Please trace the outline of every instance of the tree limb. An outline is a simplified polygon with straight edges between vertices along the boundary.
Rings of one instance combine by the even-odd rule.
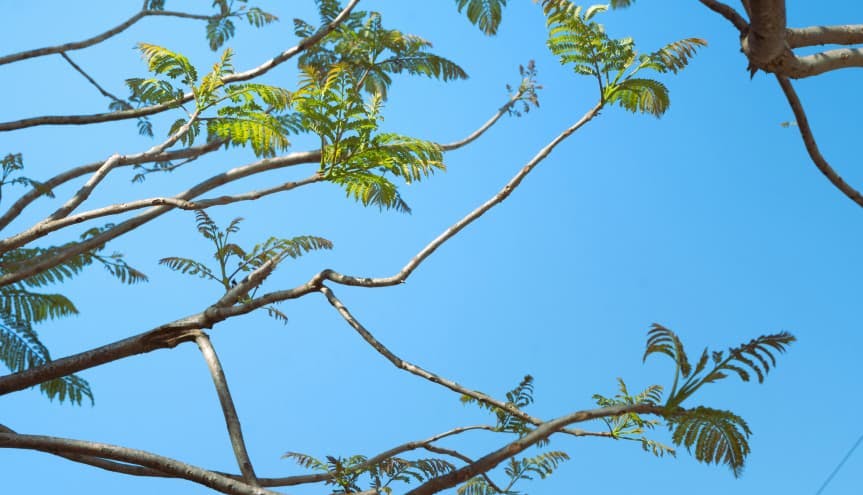
[[[137,22],[147,16],[164,16],[203,20],[210,20],[213,16],[190,14],[181,12],[146,10],[140,11],[122,23],[100,34],[81,41],[68,43],[20,52],[0,57],[0,65],[7,64],[27,59],[86,48],[102,42],[124,31]]]
[[[193,99],[193,94],[188,92],[178,99],[168,102],[135,109],[104,113],[84,115],[47,116],[28,118],[10,122],[0,123],[0,132],[21,129],[29,127],[45,125],[81,125],[121,120],[152,115],[174,108]],[[262,75],[317,43],[341,24],[347,17],[360,0],[351,0],[338,16],[311,36],[302,40],[296,45],[282,52],[256,67],[245,71],[227,75],[221,79],[223,84],[245,81]]]
[[[246,484],[214,472],[173,459],[144,451],[102,443],[46,436],[0,433],[0,448],[14,448],[40,451],[52,454],[69,454],[91,456],[135,464],[159,471],[206,486],[222,493],[233,495],[281,495],[276,492]]]
[[[565,428],[569,424],[607,417],[630,413],[663,415],[664,411],[661,407],[645,404],[617,406],[575,412],[544,423],[526,435],[479,459],[473,463],[447,474],[428,481],[410,491],[405,495],[430,495],[455,486],[473,477],[489,471],[505,460],[510,458]]]
[[[798,128],[807,151],[812,161],[827,179],[839,190],[859,206],[863,206],[863,195],[857,190],[851,186],[833,169],[820,152],[816,142],[803,107],[798,96],[791,83],[787,78],[776,74],[776,78],[779,83],[794,114]]]
[[[818,26],[811,26],[803,28],[789,28],[786,32],[786,40],[790,48],[795,48],[819,45],[832,44],[846,45],[863,43],[863,24],[858,24],[854,25]]]
[[[227,382],[221,363],[208,335],[204,332],[199,332],[195,339],[207,365],[217,392],[227,428],[233,451],[244,480],[248,484],[252,486],[260,486],[248,453],[245,443],[240,422]]]
[[[511,403],[502,402],[488,395],[478,391],[469,389],[459,384],[404,360],[397,356],[371,334],[350,312],[328,287],[322,285],[319,290],[349,325],[356,330],[364,340],[396,367],[403,370],[449,389],[457,393],[464,395],[491,406],[496,407],[535,425],[542,425],[543,421],[526,413]],[[611,436],[608,434],[596,433],[579,430],[567,430],[568,433],[574,436]]]
[[[749,25],[745,19],[734,9],[725,3],[715,0],[700,0],[701,3],[710,9],[724,17],[736,27],[741,34],[746,33],[749,29]]]

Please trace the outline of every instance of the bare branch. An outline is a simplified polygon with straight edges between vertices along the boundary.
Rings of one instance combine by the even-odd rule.
[[[256,200],[269,195],[290,190],[324,180],[323,176],[317,173],[302,180],[287,182],[270,188],[233,195],[227,195],[195,201],[190,201],[177,198],[162,197],[150,198],[107,206],[39,224],[28,230],[16,235],[0,241],[0,252],[19,247],[63,228],[99,218],[150,207],[167,206],[184,210],[198,210],[245,201]]]
[[[71,461],[92,466],[109,471],[133,476],[156,477],[167,477],[174,478],[175,476],[153,469],[137,465],[122,463],[104,459],[100,457],[78,454],[74,454],[51,452],[53,454]],[[0,424],[0,433],[18,434],[13,430],[1,424]]]
[[[776,74],[776,78],[779,83],[794,114],[798,128],[807,151],[812,161],[834,186],[859,206],[863,206],[863,195],[857,190],[848,184],[830,165],[822,155],[817,145],[802,104],[790,81],[782,76]]]
[[[563,430],[567,425],[599,418],[631,413],[664,415],[664,410],[660,407],[652,405],[641,404],[639,405],[616,406],[575,412],[542,424],[537,429],[466,466],[447,474],[428,481],[407,493],[407,495],[430,495],[455,486],[475,476],[489,471],[505,460],[510,458],[554,434]]]
[[[206,332],[198,332],[195,340],[207,364],[219,398],[232,447],[240,470],[246,483],[252,486],[260,486],[248,453],[245,443],[240,422],[227,382],[224,372],[217,354]]]
[[[599,102],[574,124],[562,132],[536,154],[498,193],[450,227],[431,242],[415,256],[395,275],[382,278],[371,278],[348,276],[332,271],[321,272],[321,277],[343,285],[370,287],[390,286],[403,283],[422,262],[448,240],[492,208],[501,203],[515,190],[528,174],[552,152],[554,148],[597,115],[603,106],[604,102]]]
[[[451,151],[462,147],[474,141],[484,134],[491,127],[519,101],[523,94],[523,91],[518,91],[485,123],[472,133],[463,139],[447,144],[440,144],[441,151]]]
[[[193,94],[189,91],[181,98],[165,103],[153,105],[136,109],[86,115],[46,116],[28,118],[10,122],[0,123],[0,132],[13,130],[42,125],[80,125],[121,120],[152,115],[178,106],[193,99]],[[258,66],[243,72],[234,73],[221,78],[224,84],[249,80],[264,74],[273,68],[281,64],[317,43],[341,24],[347,17],[360,0],[351,0],[338,16],[311,36],[302,40],[296,45],[282,52]]]
[[[281,495],[276,492],[246,484],[214,472],[173,459],[144,451],[102,443],[46,436],[0,433],[0,448],[11,448],[33,450],[54,454],[73,454],[97,457],[135,464],[159,471],[203,485],[220,492],[232,495]]]
[[[749,25],[743,17],[734,9],[725,3],[715,0],[700,0],[701,3],[707,7],[725,18],[734,25],[741,34],[746,33],[749,29]]]
[[[142,10],[137,13],[119,25],[93,37],[80,41],[25,51],[0,57],[0,65],[7,64],[27,59],[81,49],[89,47],[104,41],[124,31],[143,18],[149,16],[164,16],[203,20],[209,20],[213,16],[200,15],[169,11]]]
[[[846,45],[863,43],[863,24],[858,24],[854,25],[820,26],[813,26],[802,28],[789,28],[786,32],[786,41],[790,48],[795,48],[819,45],[832,44]]]
[[[105,163],[100,161],[67,170],[41,183],[38,187],[34,187],[21,196],[0,218],[0,229],[4,228],[16,218],[29,205],[48,191],[76,178],[96,171]],[[121,157],[116,167],[135,165],[156,161],[166,161],[182,159],[196,158],[207,153],[214,151],[225,143],[221,140],[216,140],[203,145],[172,151],[160,153],[156,155],[148,155],[144,152]]]
[[[339,313],[347,323],[359,333],[361,337],[379,353],[391,362],[394,366],[463,395],[471,397],[479,401],[503,410],[535,425],[542,425],[543,421],[526,413],[511,403],[502,402],[484,393],[464,387],[446,378],[428,371],[418,366],[404,360],[397,356],[371,334],[350,312],[328,287],[322,285],[318,291],[324,294],[328,301]],[[567,430],[568,433],[574,436],[611,436],[607,434],[600,434],[578,430]]]

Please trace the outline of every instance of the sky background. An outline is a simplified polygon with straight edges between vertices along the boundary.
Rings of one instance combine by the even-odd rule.
[[[860,348],[863,211],[831,186],[809,161],[796,129],[779,123],[794,119],[772,75],[749,76],[733,27],[695,1],[643,0],[630,9],[601,16],[612,36],[633,36],[644,53],[677,39],[698,35],[710,43],[680,75],[660,78],[671,88],[671,109],[661,120],[610,108],[558,148],[510,198],[435,252],[402,286],[370,290],[333,286],[334,292],[378,338],[404,359],[499,398],[529,372],[536,378],[535,403],[527,412],[546,419],[593,406],[592,393],[613,394],[620,376],[634,389],[672,383],[673,364],[657,358],[641,363],[647,329],[655,321],[678,332],[692,355],[739,344],[761,334],[790,331],[800,339],[762,385],[725,379],[688,403],[732,410],[749,421],[752,453],[740,480],[724,467],[701,465],[682,450],[677,458],[653,458],[634,443],[555,437],[551,446],[573,456],[552,478],[517,487],[532,494],[581,493],[815,493],[860,435]],[[382,12],[385,26],[421,35],[470,73],[470,79],[447,84],[422,78],[397,77],[385,111],[385,129],[446,143],[468,135],[507,100],[506,83],[518,85],[518,64],[537,62],[541,107],[521,118],[505,118],[476,143],[446,155],[447,172],[402,189],[413,215],[361,207],[328,183],[209,212],[220,224],[245,216],[237,241],[251,245],[273,236],[320,235],[333,241],[336,249],[284,264],[264,285],[266,291],[295,286],[325,267],[362,276],[391,276],[432,238],[496,192],[534,153],[596,103],[595,82],[561,67],[545,48],[545,26],[539,7],[528,1],[511,1],[497,37],[484,37],[447,1],[363,0],[361,8]],[[280,456],[288,450],[316,455],[369,455],[458,426],[493,421],[481,411],[461,405],[456,394],[394,368],[357,336],[321,296],[313,295],[279,306],[291,319],[286,327],[258,313],[221,324],[209,332],[224,364],[258,475],[280,476],[305,472]],[[1,422],[19,432],[93,440],[147,450],[208,468],[237,471],[209,375],[196,347],[188,344],[84,371],[96,395],[95,407],[50,403],[34,389],[0,397]],[[202,310],[220,296],[219,287],[156,265],[165,256],[207,257],[210,247],[197,233],[192,212],[173,212],[108,245],[150,276],[149,283],[124,287],[97,267],[56,289],[72,297],[82,314],[36,327],[55,357],[90,349]],[[148,148],[157,141],[137,135],[134,120],[79,127],[40,127],[0,134],[0,154],[23,152],[27,175],[41,180],[69,167]],[[51,493],[198,494],[210,491],[186,481],[132,478],[26,451],[0,450],[0,476],[6,493]],[[105,112],[108,101],[56,55],[0,66],[0,122],[47,114]],[[127,19],[141,2],[1,2],[2,54],[89,37]],[[123,81],[147,72],[133,45],[141,40],[187,54],[201,68],[217,60],[206,44],[202,21],[149,17],[108,42],[69,55],[110,91],[125,96]],[[850,183],[863,187],[860,165],[858,74],[846,69],[796,83],[824,155]],[[130,168],[115,171],[84,207],[177,193],[206,176],[255,160],[249,149],[211,155],[173,174],[152,175],[142,184],[132,184]],[[312,0],[252,2],[282,18],[280,23],[258,30],[239,25],[232,46],[238,71],[250,68],[295,43],[291,18],[317,19]],[[863,16],[863,4],[842,1],[830,9],[813,9],[798,1],[788,1],[789,26],[853,23]],[[856,452],[823,493],[857,493],[863,478],[863,452]],[[233,184],[218,192],[240,192],[311,174],[312,164]],[[476,457],[509,441],[486,432],[443,443]],[[54,210],[58,203],[43,200],[8,229],[9,236]],[[261,80],[293,88],[297,73],[289,62]],[[167,9],[209,14],[209,2],[168,0]],[[158,139],[179,114],[153,118]],[[314,140],[297,138],[290,152],[313,149]],[[330,493],[330,487],[319,486],[286,493]],[[55,191],[63,200],[81,184],[75,183]],[[5,189],[2,208],[21,190]],[[79,233],[52,236],[58,244]]]

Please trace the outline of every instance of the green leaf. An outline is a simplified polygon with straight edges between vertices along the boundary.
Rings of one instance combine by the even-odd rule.
[[[226,41],[234,36],[235,32],[235,27],[231,19],[226,16],[220,16],[215,18],[211,18],[207,23],[206,28],[206,37],[209,43],[210,49],[214,51],[220,48]]]
[[[197,83],[198,78],[197,71],[187,58],[181,54],[169,50],[161,46],[145,43],[138,43],[137,47],[141,52],[143,57],[147,62],[150,71],[158,74],[165,75],[171,79],[176,79],[183,76],[182,82],[190,86]]]
[[[665,85],[652,79],[632,78],[606,88],[606,100],[610,103],[618,103],[621,107],[634,113],[647,113],[659,118],[667,111],[670,102],[668,91]]]
[[[495,35],[502,20],[502,10],[507,5],[507,0],[455,0],[459,13],[466,9],[466,15],[470,22],[478,27],[485,35]]]
[[[668,418],[669,427],[672,431],[672,440],[675,445],[683,445],[698,460],[705,463],[726,464],[732,471],[735,477],[739,477],[742,473],[746,457],[750,452],[748,441],[751,431],[744,420],[731,412],[701,407],[674,414]]]

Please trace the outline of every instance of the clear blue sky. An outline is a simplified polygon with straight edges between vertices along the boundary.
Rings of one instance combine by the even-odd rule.
[[[612,394],[618,375],[635,389],[654,383],[669,386],[674,368],[658,359],[641,364],[646,329],[656,321],[679,332],[693,355],[704,347],[723,348],[765,333],[788,330],[800,338],[762,386],[729,380],[704,390],[699,402],[740,413],[753,429],[752,452],[743,478],[734,479],[727,468],[700,465],[682,451],[678,458],[656,459],[630,443],[557,437],[552,444],[573,456],[553,478],[520,487],[530,493],[790,493],[813,494],[863,431],[853,412],[861,408],[859,354],[863,344],[858,284],[862,277],[863,211],[833,188],[808,160],[796,130],[779,125],[793,118],[773,77],[759,73],[751,81],[732,27],[696,2],[641,0],[634,8],[601,17],[613,36],[631,35],[644,52],[683,37],[701,36],[711,43],[680,76],[663,79],[671,89],[672,108],[661,120],[610,109],[564,144],[504,203],[439,250],[402,286],[384,289],[333,289],[363,323],[399,355],[467,386],[500,396],[528,372],[536,377],[535,415],[548,418],[592,406],[592,393]],[[443,229],[489,197],[542,146],[594,104],[595,82],[569,73],[546,51],[543,19],[536,4],[511,1],[498,37],[486,38],[457,13],[453,2],[364,0],[361,7],[382,12],[385,25],[424,36],[468,71],[470,80],[448,84],[422,79],[398,78],[386,109],[387,129],[443,142],[464,137],[506,101],[505,83],[518,84],[517,64],[538,61],[541,108],[520,119],[506,118],[473,146],[446,155],[448,172],[402,190],[414,215],[364,209],[327,184],[210,212],[222,224],[239,215],[246,218],[239,239],[251,245],[270,235],[316,234],[333,240],[336,248],[283,266],[264,289],[292,287],[326,266],[355,275],[389,276]],[[233,320],[210,332],[226,368],[258,473],[270,477],[302,472],[279,455],[289,450],[317,455],[371,454],[457,426],[492,421],[480,412],[462,406],[453,393],[397,370],[363,343],[323,299],[315,295],[280,306],[291,318],[286,328],[260,314]],[[209,468],[236,471],[216,397],[197,349],[189,344],[84,371],[96,394],[96,407],[51,404],[34,390],[0,398],[1,422],[20,432],[95,440],[149,450]],[[178,211],[109,245],[150,276],[149,284],[120,286],[97,268],[58,289],[72,296],[82,314],[37,327],[56,358],[107,343],[203,309],[219,295],[217,287],[171,272],[155,263],[164,256],[206,256],[208,247],[195,231],[193,214]],[[153,141],[136,135],[134,121],[81,127],[44,127],[0,134],[0,154],[22,152],[29,175],[44,179],[65,168],[151,147]],[[108,103],[57,55],[0,67],[0,121],[40,115],[103,112]],[[5,493],[208,493],[185,481],[128,478],[36,453],[0,449],[0,473]],[[138,2],[24,2],[8,7],[0,20],[3,54],[87,37],[127,18],[139,6]],[[199,21],[148,18],[106,43],[70,55],[108,89],[123,95],[123,79],[146,74],[133,45],[141,40],[187,53],[202,68],[214,62]],[[861,101],[853,95],[860,75],[848,70],[800,82],[798,87],[824,153],[851,183],[863,186],[858,160]],[[196,179],[255,159],[248,150],[210,156],[180,174],[153,176],[142,185],[130,184],[131,170],[118,171],[88,206],[179,192]],[[290,18],[316,19],[313,1],[257,2],[283,20],[260,31],[241,26],[234,42],[237,69],[249,68],[295,43]],[[789,26],[848,23],[863,16],[863,6],[844,2],[830,9],[805,9],[800,2],[789,2]],[[863,471],[863,451],[855,452],[824,494],[857,493]],[[472,457],[504,443],[505,438],[476,433],[459,446]],[[311,173],[313,165],[228,187],[235,192]],[[264,80],[292,88],[296,73],[287,63]],[[167,8],[206,13],[210,2],[168,0]],[[8,234],[49,212],[55,204],[43,202]],[[312,140],[296,140],[293,151],[312,148]],[[322,487],[287,493],[329,493]]]

